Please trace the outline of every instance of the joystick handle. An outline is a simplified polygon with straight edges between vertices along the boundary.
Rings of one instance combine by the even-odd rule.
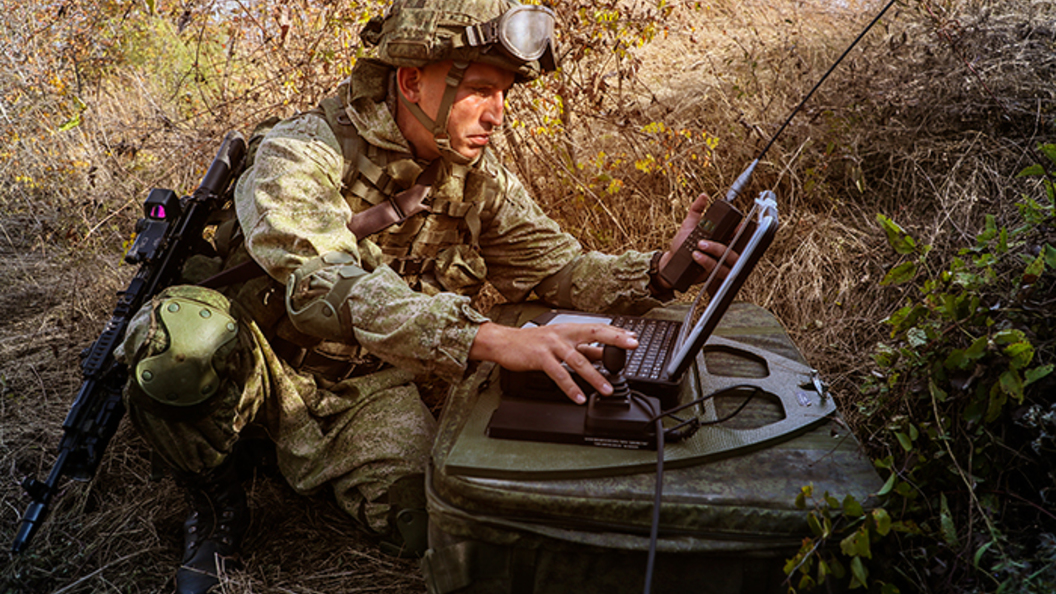
[[[602,364],[609,373],[609,379],[614,390],[612,395],[602,400],[615,405],[629,406],[630,387],[626,378],[622,372],[625,366],[627,358],[627,353],[625,349],[611,345],[604,345],[602,356]]]
[[[627,354],[625,349],[612,345],[606,345],[603,347],[602,360],[602,364],[609,373],[614,376],[621,375],[626,363],[627,358]]]

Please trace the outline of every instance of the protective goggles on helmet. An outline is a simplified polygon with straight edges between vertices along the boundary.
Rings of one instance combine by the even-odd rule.
[[[543,70],[554,70],[553,39],[555,18],[551,8],[535,5],[518,5],[507,11],[501,16],[484,23],[465,27],[465,44],[474,47],[498,45],[511,57],[525,63],[539,60]]]

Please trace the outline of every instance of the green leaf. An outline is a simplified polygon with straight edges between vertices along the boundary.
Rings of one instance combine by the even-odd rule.
[[[876,493],[879,497],[885,495],[891,491],[895,483],[896,479],[896,475],[893,471],[887,480],[880,490]]]
[[[840,509],[841,505],[840,501],[831,495],[827,492],[823,495],[830,509]]]
[[[978,244],[984,244],[994,238],[997,234],[996,217],[990,213],[984,216],[985,224],[984,230],[977,237]]]
[[[999,381],[1001,387],[1001,391],[1011,397],[1015,398],[1018,402],[1022,403],[1024,395],[1023,390],[1024,385],[1023,380],[1015,369],[1010,369],[1001,374]]]
[[[888,368],[892,366],[898,359],[898,352],[889,346],[882,343],[877,343],[876,352],[873,356],[874,361],[881,367]]]
[[[881,281],[880,285],[884,286],[893,284],[896,285],[907,282],[913,279],[917,271],[917,263],[912,261],[900,264],[889,271]]]
[[[973,360],[981,358],[986,352],[989,341],[986,336],[981,336],[974,341],[965,352],[966,357]]]
[[[842,540],[840,544],[842,552],[848,556],[859,556],[871,558],[870,541],[868,528],[863,525],[853,533]]]
[[[871,514],[876,525],[876,531],[881,536],[885,536],[890,532],[892,525],[892,521],[890,516],[884,508],[877,508],[872,510]]]
[[[908,452],[912,450],[913,446],[909,436],[901,432],[895,432],[895,436],[901,446],[904,450]]]
[[[895,492],[904,497],[910,497],[914,495],[914,491],[913,486],[909,482],[905,481],[899,481],[895,487]]]
[[[1037,281],[1040,276],[1044,273],[1045,267],[1045,259],[1043,255],[1039,255],[1024,269],[1023,278],[1024,283],[1031,284]]]
[[[822,537],[825,536],[824,531],[816,513],[811,512],[808,516],[808,525],[814,535],[818,537]]]
[[[1024,387],[1050,374],[1054,368],[1054,364],[1048,364],[1028,370],[1024,373],[1024,381],[1023,383]]]
[[[897,332],[898,331],[914,326],[921,317],[927,315],[928,311],[926,306],[918,304],[919,305],[904,306],[883,321],[893,326]]]
[[[889,218],[879,213],[876,218],[881,225],[887,236],[888,242],[895,251],[900,254],[908,254],[913,253],[915,246],[915,242],[899,225]]]
[[[999,383],[995,383],[990,390],[985,419],[986,422],[992,422],[999,417],[1004,406],[1007,402],[1008,396]]]
[[[1026,340],[1026,336],[1023,331],[1016,329],[1006,329],[1000,331],[994,335],[994,341],[999,344],[1009,344]]]
[[[851,494],[847,494],[843,501],[843,514],[848,517],[855,518],[860,517],[864,515],[864,510],[862,506]]]
[[[958,539],[956,529],[954,523],[945,494],[940,494],[940,520],[942,536],[947,545],[953,548],[958,548]]]
[[[1045,244],[1043,249],[1043,253],[1045,260],[1047,266],[1051,269],[1056,269],[1056,247],[1050,244]]]
[[[906,336],[911,347],[918,348],[929,343],[929,339],[925,330],[918,327],[909,329]]]
[[[817,583],[823,583],[831,572],[828,565],[825,560],[819,557],[818,562]]]
[[[1006,227],[1002,227],[999,234],[999,239],[998,244],[995,249],[999,254],[1003,254],[1007,252],[1009,247],[1008,242],[1008,231]]]
[[[938,386],[933,379],[929,379],[929,391],[932,397],[940,402],[945,402],[947,397],[947,393]]]
[[[72,117],[62,124],[58,129],[59,132],[64,132],[80,126],[82,122],[81,114],[77,113]]]
[[[1056,164],[1056,144],[1053,144],[1039,144],[1038,149],[1054,164]]]
[[[944,366],[948,369],[958,368],[959,369],[965,369],[971,361],[971,359],[967,357],[963,349],[953,349],[944,361]]]
[[[1045,170],[1041,164],[1034,164],[1030,165],[1021,171],[1016,177],[1041,176],[1045,176]]]
[[[840,562],[838,558],[834,555],[828,561],[830,573],[838,579],[842,579],[846,574],[846,569]]]
[[[851,562],[851,571],[853,577],[850,586],[851,590],[859,587],[867,587],[867,582],[868,572],[861,560],[861,557],[854,557]]]
[[[896,585],[888,583],[884,583],[881,588],[881,594],[900,594],[900,589]]]
[[[983,556],[990,547],[997,541],[991,540],[979,548],[976,552],[973,558],[973,565],[976,569],[980,569],[979,564]]]
[[[1031,361],[1035,352],[1034,346],[1030,343],[1025,341],[1011,344],[1006,347],[1003,352],[1010,358],[1010,368],[1016,370],[1026,367]]]

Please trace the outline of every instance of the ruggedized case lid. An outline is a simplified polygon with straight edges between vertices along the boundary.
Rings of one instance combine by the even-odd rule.
[[[666,447],[662,525],[678,527],[674,539],[692,550],[746,550],[794,542],[806,527],[804,512],[793,505],[797,492],[806,485],[843,496],[850,493],[863,502],[883,484],[851,433],[839,419],[831,400],[802,385],[810,383],[809,369],[779,323],[770,313],[751,304],[734,304],[716,334],[720,337],[698,359],[693,377],[703,384],[684,386],[686,399],[721,385],[768,380],[772,396],[758,401],[724,427],[703,427],[693,441]],[[430,509],[437,522],[487,526],[533,532],[573,542],[603,544],[613,538],[631,548],[646,541],[627,544],[627,535],[648,530],[655,484],[656,451],[630,451],[579,445],[545,444],[489,438],[482,433],[499,396],[498,370],[483,365],[473,377],[453,390],[445,406],[433,452],[430,485]],[[492,316],[512,326],[537,314],[541,308],[513,306]],[[722,414],[739,401],[735,396],[730,402],[715,404],[712,414]]]

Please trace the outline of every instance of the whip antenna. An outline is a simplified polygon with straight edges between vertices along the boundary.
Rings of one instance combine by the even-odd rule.
[[[732,202],[747,183],[757,165],[796,115],[842,61],[859,42],[883,16],[887,11],[898,0],[890,0],[868,25],[864,28],[801,101],[793,110],[760,153],[738,177],[728,191],[725,198],[726,202]]]

